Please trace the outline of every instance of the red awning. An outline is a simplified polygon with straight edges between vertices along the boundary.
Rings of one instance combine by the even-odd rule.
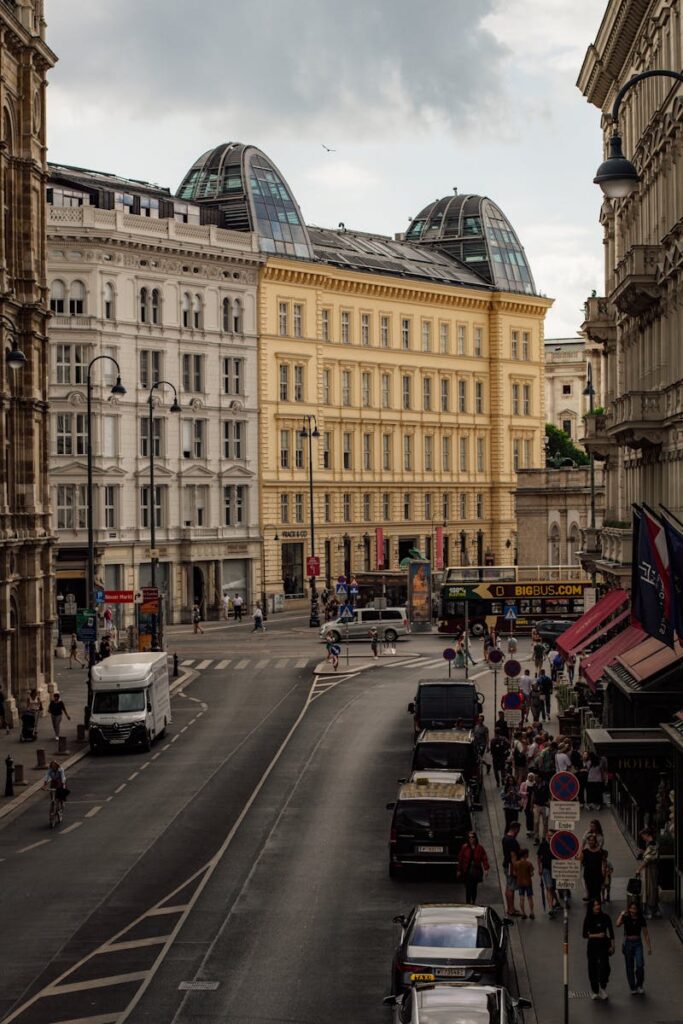
[[[645,634],[638,626],[630,625],[624,630],[611,640],[583,659],[580,666],[580,673],[586,680],[593,691],[604,671],[615,659],[637,645],[645,638]]]
[[[563,633],[557,640],[557,647],[561,654],[565,657],[575,648],[579,646],[582,640],[588,637],[601,627],[612,614],[628,602],[628,593],[623,590],[615,590],[607,593],[599,600]]]
[[[592,633],[588,636],[583,638],[576,646],[572,647],[570,653],[575,656],[588,647],[597,642],[616,626],[620,626],[625,627],[630,616],[630,610],[628,608],[621,612],[617,616],[602,624]]]

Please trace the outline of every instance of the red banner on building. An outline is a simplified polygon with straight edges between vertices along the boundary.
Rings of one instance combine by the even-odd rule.
[[[384,544],[383,527],[376,527],[376,566],[377,570],[385,568],[384,563]]]
[[[435,558],[434,565],[435,569],[440,570],[444,568],[444,563],[443,559],[444,553],[444,534],[443,527],[440,526],[435,529]]]

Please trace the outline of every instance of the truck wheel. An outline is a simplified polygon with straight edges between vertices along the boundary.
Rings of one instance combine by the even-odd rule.
[[[389,875],[390,879],[397,879],[397,870],[394,864],[391,861],[389,864]]]
[[[167,725],[168,724],[166,719],[164,719],[164,724],[163,728],[158,735],[158,739],[161,740],[165,738]]]
[[[386,629],[384,635],[385,640],[386,640],[392,644],[396,642],[398,635],[395,630],[391,629]]]
[[[143,752],[150,752],[152,744],[151,737],[149,731],[146,731],[145,738],[142,745]]]
[[[471,635],[475,637],[481,637],[484,633],[484,625],[481,623],[474,623],[470,628]]]

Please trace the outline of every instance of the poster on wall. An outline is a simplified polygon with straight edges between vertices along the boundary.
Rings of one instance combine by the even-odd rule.
[[[416,631],[428,631],[431,627],[432,612],[431,581],[431,563],[421,560],[410,560],[407,567],[408,577],[408,613],[412,629]]]

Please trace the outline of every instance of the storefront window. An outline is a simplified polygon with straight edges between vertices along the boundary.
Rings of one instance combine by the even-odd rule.
[[[303,569],[303,543],[286,542],[281,545],[282,557],[282,574],[285,598],[298,598],[304,596],[303,583],[304,576]]]

